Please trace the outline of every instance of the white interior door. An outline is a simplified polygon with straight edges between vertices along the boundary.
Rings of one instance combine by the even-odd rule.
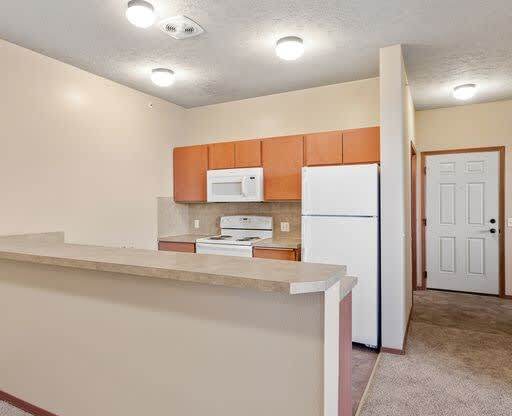
[[[426,177],[426,249],[427,287],[430,288],[492,294],[499,294],[499,152],[481,152],[435,155],[426,157],[427,172]]]

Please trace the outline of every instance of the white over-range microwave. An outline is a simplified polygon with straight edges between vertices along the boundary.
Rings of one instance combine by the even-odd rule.
[[[207,170],[207,202],[246,202],[263,201],[264,196],[263,189],[264,185],[263,176],[263,168],[245,168],[241,169]]]

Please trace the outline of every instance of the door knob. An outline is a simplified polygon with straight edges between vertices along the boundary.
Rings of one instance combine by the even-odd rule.
[[[494,228],[492,228],[489,230],[491,234],[492,234],[496,233],[496,229]]]
[[[493,217],[491,220],[490,218],[490,223],[493,224],[497,223],[496,222],[496,221]]]

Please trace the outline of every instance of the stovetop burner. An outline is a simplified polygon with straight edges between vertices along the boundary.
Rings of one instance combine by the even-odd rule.
[[[230,239],[233,237],[229,235],[220,235],[222,236],[218,236],[210,237],[209,240],[225,240]]]
[[[255,236],[253,237],[246,237],[235,240],[237,241],[251,241],[260,239],[260,237]]]
[[[220,254],[252,257],[252,246],[257,245],[259,241],[273,237],[273,224],[272,217],[248,216],[223,216],[220,220],[220,233],[217,235],[207,236],[196,239],[196,252],[206,254]]]

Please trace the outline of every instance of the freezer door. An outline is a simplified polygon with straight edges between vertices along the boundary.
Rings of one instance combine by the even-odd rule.
[[[303,215],[330,215],[363,216],[378,216],[379,208],[379,167],[375,164],[369,165],[334,166],[318,167],[304,167],[302,174],[302,205]]]
[[[348,274],[357,277],[358,282],[353,292],[353,341],[359,343],[377,347],[379,342],[379,267],[378,218],[344,217],[307,217],[302,217],[302,260],[308,262],[346,265]]]

